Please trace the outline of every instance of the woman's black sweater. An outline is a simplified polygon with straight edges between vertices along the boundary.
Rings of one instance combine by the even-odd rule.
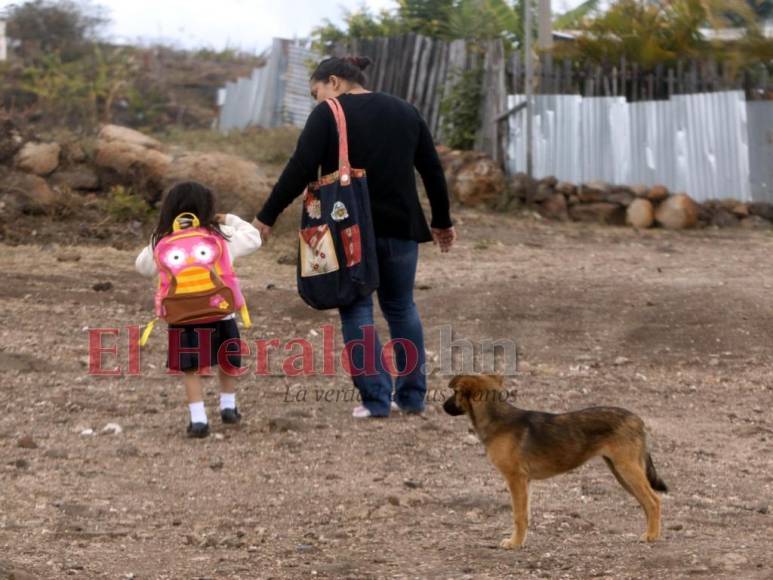
[[[432,214],[431,226],[435,228],[448,228],[452,225],[446,181],[429,129],[418,111],[410,104],[398,98],[382,93],[344,94],[338,98],[346,116],[350,163],[352,167],[366,170],[376,236],[409,239],[424,242],[432,239],[417,193],[414,166],[422,177],[429,200]],[[261,222],[271,226],[283,210],[304,191],[307,184],[317,179],[320,166],[324,175],[338,170],[338,139],[335,120],[327,103],[321,103],[312,112],[299,139],[296,150],[257,217]]]

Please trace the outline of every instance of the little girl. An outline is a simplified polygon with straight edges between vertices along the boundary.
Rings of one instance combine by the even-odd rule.
[[[171,187],[163,196],[158,225],[149,244],[137,257],[135,267],[140,274],[149,277],[158,275],[158,267],[154,255],[154,249],[162,238],[172,233],[175,219],[183,213],[192,214],[198,218],[200,226],[225,239],[230,260],[252,253],[261,246],[260,232],[247,222],[232,214],[214,214],[215,197],[212,191],[197,182],[182,182]],[[190,412],[190,421],[187,432],[190,437],[201,438],[209,435],[209,425],[204,405],[200,372],[210,366],[218,364],[218,353],[224,342],[241,337],[233,313],[213,322],[179,325],[169,325],[168,340],[169,352],[179,354],[167,357],[167,367],[172,371],[183,371]],[[230,424],[239,423],[241,416],[236,405],[236,377],[221,367],[218,371],[220,387],[220,410],[223,423]],[[179,350],[196,349],[199,345],[199,334],[196,330],[211,333],[211,344],[209,360],[200,362],[198,354]],[[241,358],[238,344],[229,343],[226,348],[228,362],[233,369],[241,366]],[[184,228],[191,225],[189,221],[183,223]]]

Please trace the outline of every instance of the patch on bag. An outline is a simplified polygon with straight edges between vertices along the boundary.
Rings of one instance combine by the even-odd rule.
[[[349,217],[348,211],[345,205],[341,201],[337,201],[334,205],[331,213],[331,217],[334,221],[338,222],[343,220]]]
[[[211,306],[216,307],[222,310],[227,310],[230,306],[229,302],[225,298],[218,293],[210,298],[209,302]]]
[[[345,255],[346,257],[346,266],[349,267],[353,266],[361,262],[362,257],[360,228],[358,223],[341,231],[341,237]]]
[[[329,273],[339,270],[339,266],[336,254],[332,235],[326,223],[322,225],[306,228],[299,232],[300,244],[300,258],[301,276],[306,277]]]
[[[306,197],[304,201],[304,206],[306,211],[310,218],[315,219],[320,219],[322,214],[321,211],[321,204],[320,199],[316,197],[309,192],[307,192]]]

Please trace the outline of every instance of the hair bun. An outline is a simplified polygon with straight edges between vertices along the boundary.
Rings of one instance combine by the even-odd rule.
[[[350,56],[343,59],[347,62],[351,63],[357,67],[361,70],[365,70],[372,62],[370,58],[366,56]]]

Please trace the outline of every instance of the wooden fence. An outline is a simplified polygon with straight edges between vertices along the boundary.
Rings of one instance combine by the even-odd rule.
[[[535,64],[533,87],[536,94],[578,94],[584,96],[624,96],[630,102],[649,100],[668,100],[672,95],[737,90],[743,90],[748,100],[773,100],[773,87],[770,72],[764,63],[742,69],[714,60],[696,61],[678,61],[675,66],[669,67],[658,65],[651,71],[642,71],[637,63],[628,63],[623,59],[616,63],[607,63],[604,67],[581,64],[571,60],[554,60],[548,55],[542,55]],[[522,94],[525,90],[525,65],[522,53],[513,53],[508,60],[508,88],[512,94]]]
[[[442,100],[457,78],[456,74],[484,67],[484,100],[481,113],[482,123],[476,141],[476,147],[495,157],[501,154],[496,124],[492,121],[503,112],[507,98],[505,49],[502,40],[491,41],[480,47],[474,47],[461,40],[448,42],[413,34],[388,38],[354,39],[348,44],[335,47],[333,53],[340,56],[354,54],[370,57],[374,62],[367,72],[369,78],[368,89],[387,92],[411,102],[422,114],[434,135],[442,142]]]

